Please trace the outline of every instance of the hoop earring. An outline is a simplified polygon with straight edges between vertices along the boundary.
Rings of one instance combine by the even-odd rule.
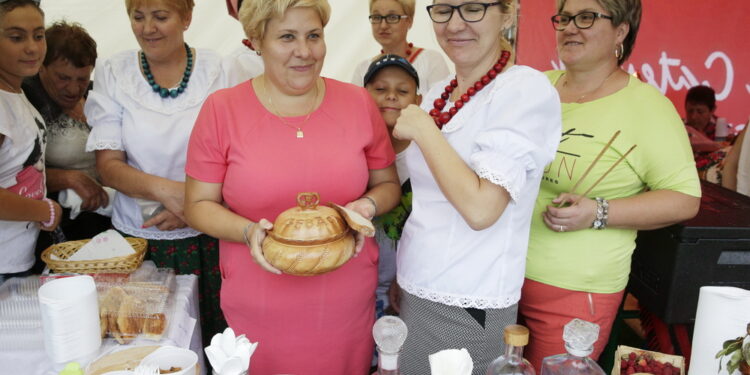
[[[615,49],[614,53],[618,61],[621,59],[624,54],[624,44],[620,43]]]

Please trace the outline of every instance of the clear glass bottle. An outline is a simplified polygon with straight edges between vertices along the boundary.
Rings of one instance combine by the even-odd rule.
[[[528,361],[523,358],[523,347],[528,344],[529,335],[529,331],[526,327],[519,325],[507,325],[504,329],[505,353],[493,361],[487,369],[486,375],[535,375],[536,373],[533,367]]]
[[[378,319],[373,327],[373,336],[377,345],[378,357],[378,375],[400,375],[398,360],[401,349],[408,333],[408,330],[404,322],[399,318],[395,316],[386,315]]]
[[[599,327],[597,324],[578,319],[574,319],[564,326],[563,339],[567,353],[547,357],[543,360],[541,370],[541,375],[606,375],[602,369],[595,361],[588,357],[593,351],[593,345],[599,337]]]

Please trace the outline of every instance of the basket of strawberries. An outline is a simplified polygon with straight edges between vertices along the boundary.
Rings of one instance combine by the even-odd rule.
[[[684,357],[680,356],[671,355],[624,346],[619,346],[615,356],[615,365],[612,370],[612,375],[636,375],[641,374],[664,375],[685,375]]]

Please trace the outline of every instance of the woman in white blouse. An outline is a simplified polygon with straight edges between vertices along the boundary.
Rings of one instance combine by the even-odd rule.
[[[186,149],[191,130],[203,102],[210,93],[226,86],[219,56],[212,51],[190,48],[184,41],[183,34],[190,24],[194,0],[125,0],[133,31],[141,49],[125,51],[97,63],[93,89],[85,105],[85,114],[92,128],[86,147],[87,151],[96,151],[96,164],[103,183],[119,191],[114,199],[112,225],[123,234],[149,239],[148,256],[160,267],[174,268],[180,274],[193,273],[199,275],[199,292],[203,337],[209,339],[226,325],[219,306],[220,274],[218,264],[218,241],[186,226],[183,211]]]
[[[369,0],[370,12],[369,19],[372,29],[373,36],[382,48],[379,53],[370,58],[364,60],[356,67],[351,83],[364,87],[364,77],[371,62],[383,54],[394,54],[405,58],[412,64],[418,73],[420,83],[419,92],[422,96],[428,92],[432,85],[448,76],[449,71],[442,55],[436,51],[413,46],[415,45],[407,41],[407,34],[413,23],[415,12],[415,0]]]
[[[400,357],[404,374],[429,374],[428,355],[446,348],[467,348],[474,362],[474,374],[484,374],[489,362],[503,352],[502,328],[515,322],[524,272],[530,220],[543,169],[554,157],[560,137],[561,119],[558,95],[544,75],[528,67],[512,65],[512,48],[502,37],[502,31],[514,25],[516,0],[480,3],[455,0],[443,0],[428,7],[438,42],[455,65],[456,77],[437,84],[426,97],[421,108],[413,105],[403,110],[394,130],[394,137],[413,141],[405,153],[413,191],[413,210],[406,224],[399,244],[397,281],[400,286],[400,312],[410,331]]]

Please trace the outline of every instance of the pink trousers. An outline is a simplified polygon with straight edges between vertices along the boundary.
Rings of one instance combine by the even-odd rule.
[[[599,338],[594,345],[594,350],[590,357],[596,361],[609,340],[612,325],[623,297],[623,291],[609,294],[581,292],[569,290],[534,281],[529,279],[525,279],[519,304],[519,321],[530,329],[529,343],[524,350],[524,356],[535,368],[538,373],[541,369],[541,362],[545,357],[558,354],[566,353],[562,336],[564,327],[570,320],[577,318],[598,324],[600,328]]]

